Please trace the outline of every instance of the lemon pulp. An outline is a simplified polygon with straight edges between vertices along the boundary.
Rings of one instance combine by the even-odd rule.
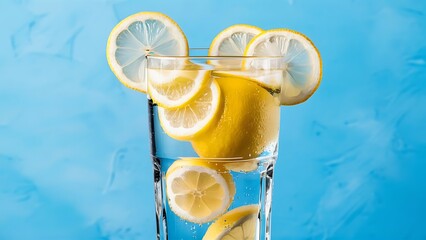
[[[166,174],[166,189],[169,205],[172,211],[181,218],[194,223],[205,223],[213,220],[222,215],[229,207],[233,199],[235,192],[235,186],[231,175],[219,166],[215,166],[207,161],[196,159],[184,159],[176,161],[171,165]]]

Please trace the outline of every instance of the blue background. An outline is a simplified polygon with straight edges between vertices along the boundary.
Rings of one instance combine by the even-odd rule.
[[[86,0],[63,1],[7,0],[0,3],[0,240],[57,239],[61,240],[134,239],[154,239],[155,233],[152,170],[149,155],[146,97],[122,86],[111,73],[105,59],[106,40],[113,26],[128,15],[141,11],[161,11],[175,19],[186,33],[192,47],[207,47],[213,37],[225,27],[238,23],[247,23],[267,29],[285,27],[305,33],[315,42],[323,57],[323,83],[314,96],[303,105],[282,108],[280,158],[276,168],[273,202],[273,239],[426,239],[426,2],[419,0],[321,0],[246,1],[226,0],[207,1],[185,0]]]

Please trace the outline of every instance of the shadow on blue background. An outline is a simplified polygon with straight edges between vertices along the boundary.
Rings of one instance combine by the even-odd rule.
[[[0,240],[57,239],[61,240],[132,239],[154,239],[155,231],[152,177],[148,143],[146,97],[122,86],[109,70],[105,57],[106,40],[113,26],[124,17],[139,11],[161,11],[171,16],[181,25],[193,47],[206,47],[220,30],[235,23],[249,23],[266,29],[284,27],[303,32],[314,41],[322,54],[324,67],[323,82],[317,93],[304,105],[282,108],[282,119],[279,162],[276,169],[273,203],[273,239],[426,239],[426,110],[426,2],[411,0],[375,1],[335,0],[195,1],[185,0],[163,1],[124,0],[62,1],[11,0],[0,2]]]

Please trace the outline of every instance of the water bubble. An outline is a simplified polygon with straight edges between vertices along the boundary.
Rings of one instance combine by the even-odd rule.
[[[196,232],[196,227],[197,226],[193,225],[190,227],[190,231],[191,230],[193,234],[196,234],[197,230]]]

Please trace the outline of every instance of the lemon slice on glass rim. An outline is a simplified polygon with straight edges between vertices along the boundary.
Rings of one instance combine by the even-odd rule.
[[[259,222],[258,217],[259,208],[258,205],[247,205],[240,207],[236,208],[228,212],[217,219],[214,223],[210,225],[203,238],[203,240],[220,239],[226,240],[241,239],[258,239],[259,232],[258,229],[259,228],[258,223]]]
[[[236,24],[225,29],[218,34],[214,39],[210,45],[208,55],[211,56],[242,56],[247,45],[251,39],[255,36],[259,34],[263,31],[262,29],[257,27],[245,24]]]
[[[306,101],[316,90],[320,83],[322,75],[322,64],[319,52],[311,40],[304,35],[295,31],[286,29],[274,29],[263,32],[252,39],[245,49],[244,56],[282,56],[281,62],[272,62],[278,68],[285,68],[281,75],[281,79],[278,79],[281,83],[280,101],[282,105],[294,105]],[[265,62],[259,61],[248,58],[243,61],[243,69],[253,71],[263,69]],[[270,67],[271,61],[266,67]]]
[[[253,37],[257,35],[263,31],[263,30],[257,27],[245,24],[236,24],[225,29],[218,34],[213,40],[209,48],[208,55],[211,56],[226,56],[230,58],[223,58],[219,60],[208,60],[207,63],[213,65],[222,69],[241,69],[241,60],[232,58],[228,56],[232,56],[242,56],[247,45]]]
[[[171,137],[180,140],[188,140],[193,138],[204,131],[217,122],[218,118],[220,118],[220,114],[217,114],[221,106],[222,101],[220,88],[217,82],[213,80],[210,86],[206,88],[189,103],[181,107],[168,109],[169,108],[158,107],[158,113],[160,121],[160,124],[165,132]]]
[[[174,162],[169,168],[166,174],[166,192],[170,208],[174,213],[182,219],[195,223],[204,223],[209,222],[224,214],[229,207],[235,194],[235,185],[231,175],[227,172],[212,164],[207,161],[196,159],[182,159]]]
[[[188,45],[186,37],[180,27],[169,17],[161,13],[155,12],[140,12],[126,18],[116,25],[109,35],[106,51],[107,60],[111,69],[119,80],[126,86],[132,89],[146,93],[147,89],[146,85],[145,72],[146,58],[147,54],[156,55],[183,56],[188,56]]]

